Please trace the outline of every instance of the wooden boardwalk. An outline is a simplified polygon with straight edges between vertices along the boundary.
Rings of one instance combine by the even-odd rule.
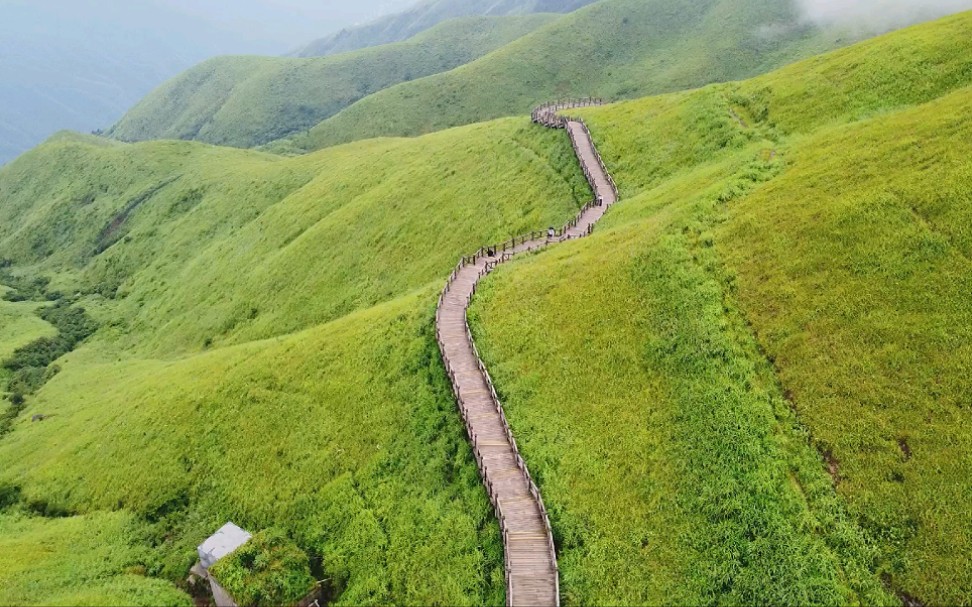
[[[544,106],[533,113],[534,122],[548,127],[567,129],[580,163],[596,195],[595,200],[583,208],[579,215],[566,226],[552,234],[538,232],[492,247],[485,247],[471,257],[464,258],[450,278],[439,302],[436,318],[438,341],[482,476],[501,526],[504,542],[508,606],[558,606],[560,602],[558,570],[552,532],[543,500],[520,454],[489,374],[479,356],[467,323],[466,312],[480,280],[499,264],[522,252],[543,248],[563,241],[588,235],[610,206],[618,200],[617,191],[597,152],[587,128],[582,121],[559,117],[558,111],[598,103],[589,100]]]

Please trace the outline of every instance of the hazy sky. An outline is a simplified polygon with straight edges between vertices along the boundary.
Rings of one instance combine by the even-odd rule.
[[[398,11],[415,4],[418,0],[134,0],[156,3],[186,14],[191,14],[233,31],[247,28],[262,38],[278,40],[285,45],[299,38],[301,44],[323,36],[340,28],[372,20],[381,15]],[[132,0],[101,0],[108,2],[132,2]],[[290,46],[282,50],[291,50]]]
[[[938,18],[950,14],[972,9],[972,0],[799,0],[807,16],[813,20],[820,22],[831,22],[838,21],[861,25],[869,25],[882,30],[921,20]]]
[[[249,54],[282,55],[337,30],[413,4],[414,0],[0,0],[0,165],[62,129],[85,131],[108,127],[145,94],[169,78],[207,58],[224,54]]]
[[[383,14],[398,11],[415,4],[418,0],[0,0],[0,35],[6,30],[12,35],[26,28],[41,36],[82,33],[64,30],[73,23],[83,27],[88,23],[98,23],[114,27],[121,33],[135,25],[140,29],[151,29],[153,25],[167,35],[182,22],[187,30],[197,29],[201,23],[213,29],[214,40],[219,46],[236,37],[240,42],[238,52],[256,52],[281,54],[344,27],[369,21]]]

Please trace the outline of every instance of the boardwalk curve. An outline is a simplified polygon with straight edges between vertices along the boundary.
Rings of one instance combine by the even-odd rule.
[[[479,468],[501,527],[504,546],[508,606],[560,606],[559,575],[551,526],[542,498],[519,451],[489,374],[479,355],[467,322],[467,311],[480,280],[500,264],[519,254],[589,235],[610,206],[619,200],[617,189],[604,164],[583,121],[560,116],[562,110],[600,104],[600,100],[588,99],[545,105],[534,111],[533,121],[546,127],[566,129],[582,168],[595,194],[595,200],[585,205],[574,219],[552,235],[536,232],[498,245],[482,248],[472,256],[463,258],[451,276],[439,300],[436,316],[436,333],[443,360],[468,432]]]

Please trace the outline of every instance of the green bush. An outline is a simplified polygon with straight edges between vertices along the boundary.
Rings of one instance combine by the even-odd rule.
[[[43,301],[48,300],[47,293],[47,288],[51,279],[44,277],[36,277],[32,278],[17,276],[5,271],[0,272],[0,282],[12,289],[3,295],[4,300],[12,302],[35,301]],[[0,270],[10,266],[10,260],[5,259],[3,264],[0,264]]]
[[[25,399],[19,388],[19,383],[9,398],[11,404],[0,415],[0,436],[6,434],[10,429],[14,420],[19,416],[25,405]],[[3,498],[0,498],[1,503]]]
[[[77,345],[95,332],[98,327],[97,323],[89,317],[83,308],[72,307],[70,303],[62,300],[53,306],[39,310],[38,315],[58,330],[58,335],[53,337],[41,337],[14,351],[13,355],[2,363],[3,368],[13,373],[7,383],[7,390],[22,400],[24,394],[29,394],[37,390],[61,370],[57,367],[52,367],[51,363],[74,349]]]
[[[218,562],[211,570],[211,574],[231,595],[237,603],[245,607],[254,606],[279,606],[295,604],[307,596],[315,585],[307,555],[280,530],[271,529],[255,534],[252,539],[234,553]]]
[[[20,501],[21,490],[18,486],[6,483],[0,483],[0,512],[16,504]]]

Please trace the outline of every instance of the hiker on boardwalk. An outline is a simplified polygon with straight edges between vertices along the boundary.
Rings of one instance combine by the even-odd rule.
[[[554,227],[549,227],[548,230],[547,234],[548,240],[549,241],[553,240],[556,236],[556,231]]]

